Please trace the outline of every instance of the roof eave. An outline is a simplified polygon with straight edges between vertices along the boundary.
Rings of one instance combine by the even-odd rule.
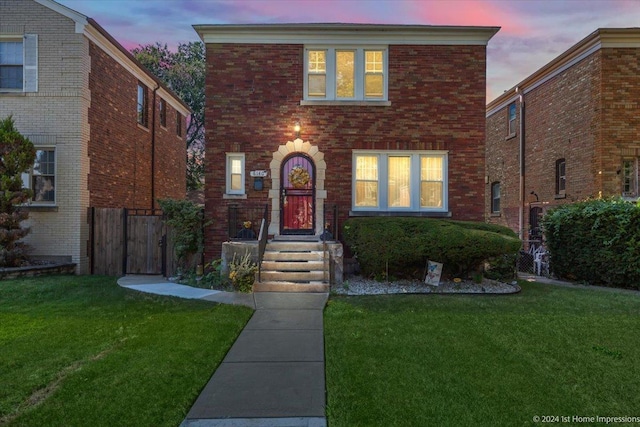
[[[231,24],[193,25],[194,29],[205,43],[280,44],[319,44],[323,43],[340,44],[366,43],[371,44],[443,44],[466,45],[486,45],[491,38],[499,31],[501,27],[402,25],[328,23],[330,24]]]

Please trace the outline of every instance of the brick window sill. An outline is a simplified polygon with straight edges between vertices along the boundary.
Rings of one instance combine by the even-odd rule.
[[[367,106],[386,107],[391,106],[391,101],[349,101],[327,100],[301,100],[300,103],[301,106]]]
[[[247,194],[224,194],[223,197],[223,199],[231,199],[231,200],[235,199],[239,200],[240,199],[247,199]]]
[[[501,213],[499,212],[492,212],[491,214],[490,212],[490,217],[501,217]]]
[[[515,138],[517,135],[517,133],[512,133],[505,137],[505,140],[509,140]]]
[[[357,211],[349,210],[349,217],[371,217],[375,216],[394,217],[425,217],[444,218],[448,218],[452,216],[451,212],[410,212],[406,211],[400,212],[378,211]]]
[[[566,194],[556,194],[554,197],[554,199],[564,199],[566,198]]]

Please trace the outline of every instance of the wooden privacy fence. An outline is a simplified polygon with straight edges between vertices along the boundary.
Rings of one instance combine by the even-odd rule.
[[[127,274],[161,274],[168,277],[174,274],[176,267],[173,251],[166,248],[173,248],[171,230],[164,224],[161,210],[149,210],[118,208],[90,208],[89,219],[90,223],[91,243],[90,261],[92,274],[119,276]]]

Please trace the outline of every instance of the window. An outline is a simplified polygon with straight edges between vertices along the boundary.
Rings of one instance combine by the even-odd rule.
[[[0,91],[12,91],[37,92],[37,35],[28,34],[23,36],[0,36]]]
[[[512,136],[516,134],[516,103],[515,102],[511,104],[510,104],[508,108],[508,132],[509,136]]]
[[[638,197],[638,159],[624,159],[621,172],[622,174],[622,196],[627,197]]]
[[[243,153],[227,153],[226,170],[226,194],[245,194],[245,174],[244,170],[245,162],[245,157]]]
[[[494,213],[500,213],[500,182],[495,182],[491,184],[491,212]]]
[[[387,86],[386,76],[387,72],[387,48],[348,48],[309,48],[305,50],[305,70],[304,91],[306,100],[386,100]]]
[[[33,192],[32,201],[39,204],[55,204],[55,150],[52,148],[36,149],[36,159],[33,166],[29,172],[22,174],[23,184],[26,188],[30,188]]]
[[[176,135],[180,137],[182,137],[182,115],[178,112],[176,112]]]
[[[566,164],[565,159],[558,159],[556,162],[556,195],[566,195]]]
[[[160,98],[159,109],[160,122],[161,126],[166,128],[166,102],[164,99]]]
[[[140,83],[139,82],[137,89],[137,122],[142,125],[146,127],[148,126],[147,99],[147,87]]]
[[[447,158],[446,152],[406,152],[402,151],[394,152],[358,151],[353,154],[353,211],[436,211],[443,212],[447,210],[447,180],[446,176]]]

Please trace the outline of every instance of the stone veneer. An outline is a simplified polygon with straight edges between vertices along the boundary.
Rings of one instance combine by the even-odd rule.
[[[316,186],[315,191],[315,213],[316,235],[320,235],[324,230],[323,220],[324,202],[327,196],[325,185],[326,163],[324,159],[324,154],[315,146],[298,138],[293,141],[288,141],[286,144],[278,146],[278,150],[273,153],[273,159],[270,164],[272,187],[269,191],[269,197],[271,200],[271,221],[268,229],[268,233],[274,235],[280,235],[280,178],[282,160],[290,154],[297,152],[307,154],[314,162],[316,170],[315,182]]]

